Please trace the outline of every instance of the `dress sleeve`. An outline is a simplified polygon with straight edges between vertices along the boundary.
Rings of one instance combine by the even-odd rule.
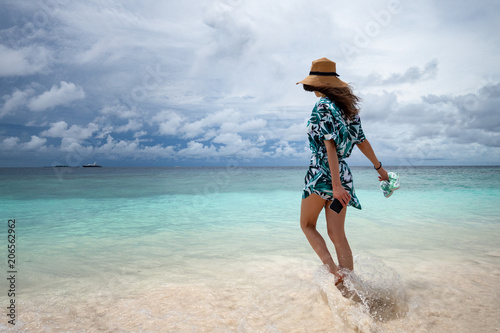
[[[325,105],[321,105],[319,109],[320,120],[319,125],[319,130],[321,137],[325,140],[334,140],[335,144],[338,146],[340,142],[339,131],[339,123],[336,118],[334,114],[336,110],[332,110]]]

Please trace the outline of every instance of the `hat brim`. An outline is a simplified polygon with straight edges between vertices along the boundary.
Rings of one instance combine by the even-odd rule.
[[[348,86],[348,84],[334,76],[324,76],[310,75],[301,81],[296,83],[297,84],[302,84],[309,85],[315,87],[330,87],[334,88],[339,87],[344,87]]]

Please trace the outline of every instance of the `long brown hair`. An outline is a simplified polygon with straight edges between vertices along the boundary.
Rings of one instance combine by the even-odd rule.
[[[342,87],[316,87],[304,84],[303,86],[304,90],[309,91],[315,91],[319,92],[323,94],[336,104],[346,118],[351,120],[359,113],[360,109],[358,104],[361,102],[360,98],[354,95],[350,86]]]

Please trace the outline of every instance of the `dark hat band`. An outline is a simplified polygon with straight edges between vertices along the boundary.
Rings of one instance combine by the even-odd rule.
[[[333,76],[338,77],[339,75],[335,72],[324,72],[314,71],[310,71],[309,75],[324,76]]]

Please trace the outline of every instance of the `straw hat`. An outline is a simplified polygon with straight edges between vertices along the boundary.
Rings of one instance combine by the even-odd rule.
[[[336,72],[336,63],[324,57],[313,61],[309,75],[303,80],[297,83],[297,84],[301,83],[307,85],[315,87],[346,87],[348,84],[337,78],[339,76]]]

